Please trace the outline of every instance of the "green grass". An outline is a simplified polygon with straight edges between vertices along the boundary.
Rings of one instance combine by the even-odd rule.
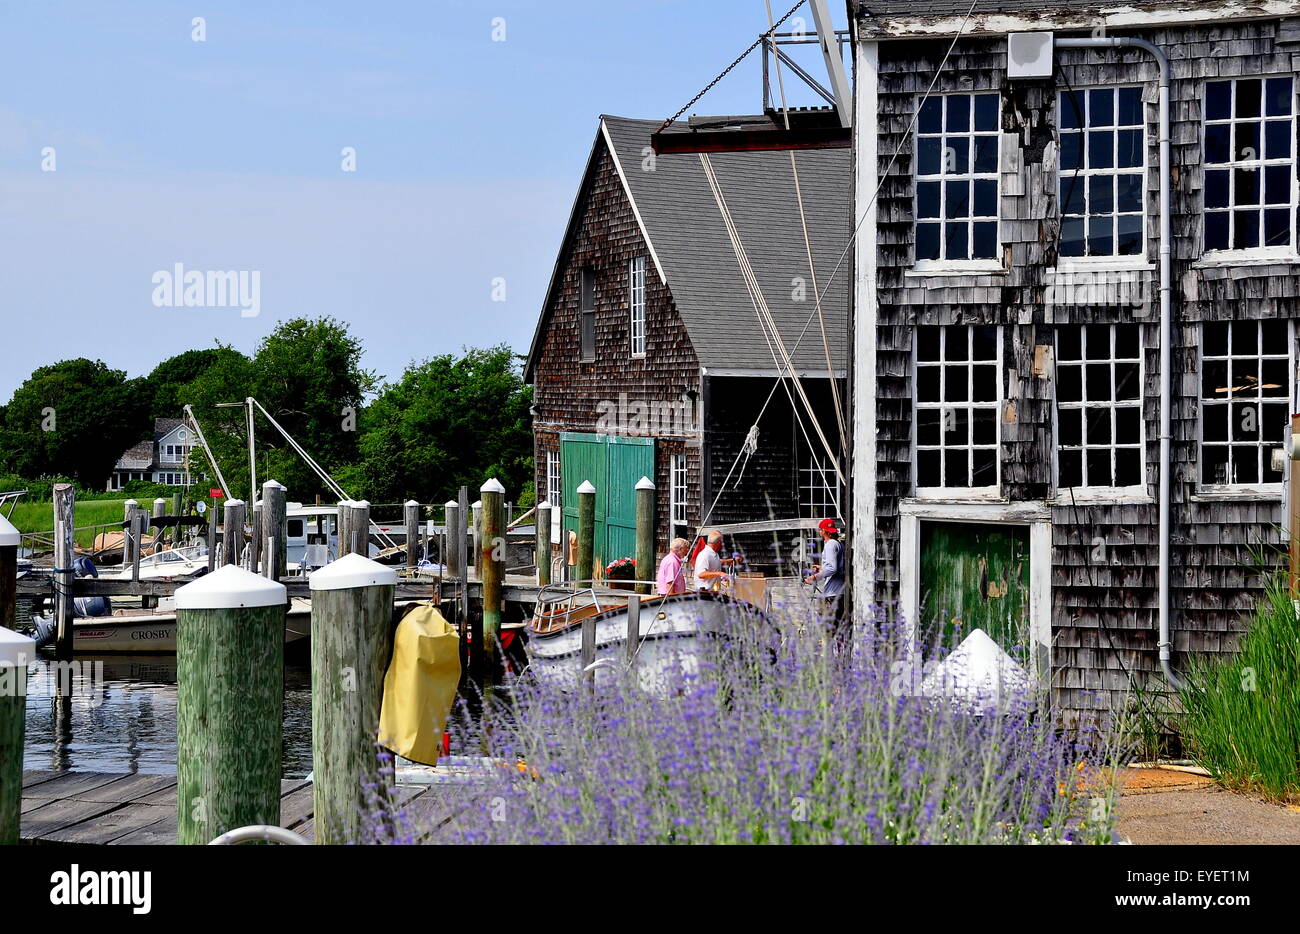
[[[85,527],[114,523],[119,525],[123,518],[124,504],[126,497],[116,499],[88,500],[75,502],[75,523],[78,529],[86,529],[75,534],[77,546],[90,547],[96,532]],[[20,502],[15,505],[10,521],[22,532],[36,532],[53,533],[53,508],[50,502]]]
[[[1188,666],[1187,687],[1178,693],[1185,712],[1181,722],[1183,737],[1194,758],[1227,787],[1261,793],[1278,800],[1300,800],[1300,670],[1300,623],[1283,575],[1273,575],[1257,608],[1248,632],[1242,636],[1237,654],[1229,659],[1197,659]]]

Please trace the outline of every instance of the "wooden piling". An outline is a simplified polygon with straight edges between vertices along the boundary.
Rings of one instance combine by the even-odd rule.
[[[539,587],[548,586],[551,582],[551,545],[550,541],[551,525],[551,504],[547,501],[543,501],[536,506],[535,524],[536,528],[535,537],[535,559],[537,570],[537,583]]]
[[[416,569],[423,554],[423,538],[421,534],[421,506],[419,502],[414,500],[408,500],[404,505],[404,519],[406,543],[406,568]]]
[[[1287,503],[1288,511],[1286,516],[1289,541],[1289,576],[1290,594],[1293,600],[1300,599],[1300,414],[1291,416],[1290,459],[1288,465]]]
[[[239,565],[244,545],[244,531],[246,512],[246,505],[243,500],[231,499],[225,502],[221,562],[224,566]]]
[[[576,581],[590,581],[594,576],[594,544],[596,487],[589,481],[584,480],[577,489],[578,499],[578,559],[574,574]]]
[[[205,844],[221,834],[250,824],[279,825],[282,763],[283,677],[283,649],[287,594],[285,586],[230,564],[176,590],[177,728],[177,843]]]
[[[393,778],[378,760],[377,735],[384,677],[392,652],[391,620],[397,577],[394,570],[357,554],[349,554],[310,575],[312,599],[312,736],[315,842],[330,844],[365,842],[364,812],[370,811],[387,798]]]
[[[357,554],[363,557],[369,557],[370,505],[367,500],[342,502],[339,507],[340,525],[339,555]]]
[[[247,568],[256,573],[261,573],[264,541],[263,514],[264,502],[255,498],[251,505],[252,512],[249,522],[251,535],[247,544]]]
[[[132,541],[132,581],[139,581],[141,561],[143,553],[143,539],[147,533],[149,514],[142,507],[137,507],[133,512],[130,524],[130,537]],[[142,601],[142,606],[148,606],[147,601]]]
[[[593,689],[595,681],[595,671],[593,667],[596,655],[596,619],[592,616],[587,616],[581,622],[581,635],[580,652],[581,682],[587,690]]]
[[[507,544],[504,511],[504,487],[497,479],[491,478],[481,487],[481,547],[479,565],[483,604],[483,663],[486,680],[495,683],[499,676],[498,666],[500,631],[503,609],[503,592],[505,575]]]
[[[444,549],[443,560],[449,578],[457,579],[461,576],[460,550],[457,543],[464,541],[464,521],[457,501],[450,500],[444,504],[445,513],[446,545]]]
[[[21,539],[20,532],[0,514],[0,846],[15,845],[19,842],[22,776],[26,707],[27,666],[35,656],[35,640],[14,631],[17,596],[17,554]]]
[[[133,549],[135,545],[134,536],[134,517],[139,506],[138,502],[132,498],[123,502],[123,522],[122,567],[125,569],[134,563]]]
[[[635,532],[635,577],[639,582],[635,588],[638,593],[649,595],[652,591],[650,581],[656,577],[657,571],[655,564],[655,502],[656,486],[648,477],[643,476],[635,486],[636,501]]]
[[[72,585],[74,577],[72,566],[75,555],[75,489],[71,483],[56,483],[53,490],[54,532],[54,580],[56,584],[55,610],[56,630],[56,655],[59,660],[71,660],[73,652],[73,608]]]
[[[260,568],[262,575],[276,581],[287,576],[287,488],[272,478],[263,484],[261,519],[262,558]]]

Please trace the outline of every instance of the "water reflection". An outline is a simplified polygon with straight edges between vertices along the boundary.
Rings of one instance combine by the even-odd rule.
[[[62,694],[54,688],[60,672],[50,658],[42,656],[30,670],[27,704],[24,768],[32,769],[174,774],[176,763],[176,668],[174,655],[126,655],[80,656],[69,691]],[[285,665],[285,716],[283,757],[285,778],[304,777],[311,769],[310,726],[310,671],[304,657]]]

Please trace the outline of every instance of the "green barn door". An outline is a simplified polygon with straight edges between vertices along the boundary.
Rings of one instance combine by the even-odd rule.
[[[606,516],[606,563],[622,557],[635,557],[636,550],[635,531],[636,509],[635,485],[643,477],[654,478],[654,455],[653,438],[624,438],[610,437],[608,446],[610,484]],[[652,579],[642,574],[638,573],[638,579]]]
[[[983,629],[994,641],[1017,660],[1023,660],[1030,645],[1030,583],[1029,528],[1024,526],[922,521],[921,526],[921,549],[919,627],[918,636],[928,645],[937,638],[950,645],[960,641],[973,629]]]
[[[654,441],[649,438],[625,438],[583,433],[561,433],[561,475],[564,497],[563,520],[566,548],[568,531],[578,531],[577,488],[585,479],[596,486],[595,565],[600,571],[615,558],[635,556],[635,485],[642,476],[654,477]]]

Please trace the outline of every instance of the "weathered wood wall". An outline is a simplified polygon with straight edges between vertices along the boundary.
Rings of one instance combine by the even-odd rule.
[[[876,540],[883,601],[898,597],[899,501],[914,495],[911,478],[913,337],[918,324],[990,323],[1004,326],[1004,399],[1015,406],[1001,421],[1002,490],[1007,499],[1051,502],[1055,701],[1068,711],[1084,711],[1120,704],[1132,675],[1156,672],[1157,496],[1158,446],[1156,245],[1158,229],[1157,65],[1140,50],[1071,50],[1058,53],[1058,81],[1007,81],[1004,37],[961,39],[937,82],[936,92],[997,90],[1002,95],[1001,216],[1001,274],[921,277],[913,274],[913,137],[906,131],[950,41],[885,41],[880,46],[879,171],[897,154],[878,199],[878,479]],[[1201,267],[1203,188],[1201,137],[1205,79],[1247,75],[1291,75],[1300,69],[1300,48],[1277,21],[1246,21],[1124,32],[1145,37],[1166,51],[1172,62],[1174,289],[1173,512],[1173,637],[1176,666],[1190,652],[1230,652],[1261,582],[1252,567],[1251,546],[1279,543],[1280,495],[1211,495],[1198,492],[1198,398],[1200,322],[1221,319],[1295,318],[1300,310],[1300,264]],[[1053,305],[1048,302],[1058,232],[1056,188],[1056,92],[1071,87],[1142,84],[1147,122],[1146,223],[1148,269],[1139,273],[1147,287],[1145,305]],[[1143,323],[1145,390],[1146,501],[1075,506],[1055,489],[1052,380],[1033,375],[1034,347],[1052,344],[1055,325],[1128,321]]]

